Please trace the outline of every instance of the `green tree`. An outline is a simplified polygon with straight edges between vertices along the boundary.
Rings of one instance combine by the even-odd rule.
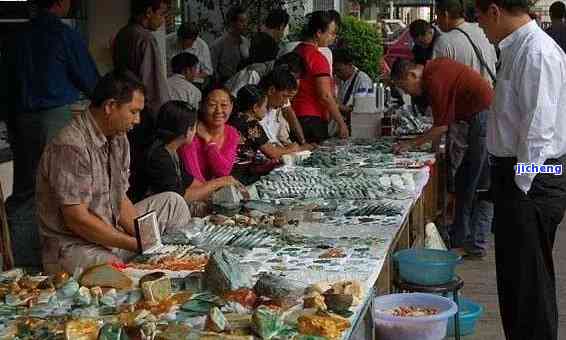
[[[343,18],[342,25],[339,34],[339,46],[347,48],[351,50],[354,57],[354,64],[369,75],[373,79],[378,79],[379,75],[379,60],[382,55],[382,42],[381,33],[372,25],[356,18],[349,16]]]

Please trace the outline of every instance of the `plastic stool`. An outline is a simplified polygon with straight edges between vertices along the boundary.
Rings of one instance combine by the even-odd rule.
[[[455,276],[454,280],[445,284],[440,285],[428,286],[421,285],[405,282],[398,278],[395,279],[394,284],[397,288],[399,292],[409,292],[432,293],[439,293],[444,295],[448,293],[453,293],[453,297],[454,301],[458,307],[458,311],[456,313],[454,317],[455,327],[455,339],[460,340],[459,304],[458,291],[464,286],[464,282],[459,276]]]

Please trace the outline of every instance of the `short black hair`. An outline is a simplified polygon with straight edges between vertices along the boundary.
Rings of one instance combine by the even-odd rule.
[[[157,11],[161,6],[161,4],[166,0],[132,0],[130,5],[131,15],[132,18],[136,18],[140,16],[145,14],[150,7],[153,11]]]
[[[437,12],[447,12],[450,17],[455,19],[458,18],[464,18],[465,14],[464,1],[462,0],[436,0],[436,8]]]
[[[493,4],[500,8],[504,9],[511,13],[518,13],[529,14],[532,6],[536,3],[536,0],[476,0],[476,7],[482,12],[486,12],[491,4]]]
[[[156,136],[166,144],[170,143],[177,138],[186,135],[187,131],[195,126],[197,121],[197,113],[196,109],[191,107],[187,102],[181,101],[169,101],[162,105],[158,114],[158,118],[156,122]]]
[[[334,20],[337,26],[340,26],[342,22],[341,14],[337,11],[333,9],[327,11],[329,14]]]
[[[186,52],[181,53],[176,55],[172,58],[171,63],[172,72],[176,74],[183,74],[187,68],[191,68],[197,66],[199,62],[199,58],[190,53]]]
[[[428,22],[425,20],[421,19],[417,19],[412,22],[409,26],[409,31],[412,38],[414,40],[425,35],[427,33],[432,29],[432,25]]]
[[[298,84],[297,80],[289,70],[285,67],[280,67],[274,69],[266,75],[261,79],[258,85],[262,90],[267,92],[268,88],[274,87],[278,91],[291,90],[295,90],[298,88]]]
[[[42,9],[48,9],[54,6],[57,2],[61,1],[62,0],[36,0],[35,2],[38,7]]]
[[[348,64],[353,64],[354,60],[354,56],[353,55],[350,51],[350,49],[344,48],[337,48],[333,53],[333,62],[335,63]]]
[[[566,16],[566,5],[561,1],[554,1],[549,8],[549,14],[551,18],[552,19],[557,20],[564,19]]]
[[[237,21],[239,16],[247,14],[247,12],[245,8],[239,5],[235,5],[237,6],[232,6],[228,11],[226,15],[226,17],[227,23],[231,24]]]
[[[409,72],[415,68],[418,65],[413,62],[407,59],[399,58],[397,59],[396,59],[391,68],[390,79],[393,81],[399,81],[405,79]]]
[[[279,51],[279,44],[271,37],[264,33],[257,33],[252,37],[249,50],[249,64],[258,63],[264,63],[270,61],[275,60]]]
[[[316,11],[307,15],[307,21],[303,29],[302,33],[303,39],[309,39],[314,38],[319,31],[324,32],[328,30],[331,23],[334,22],[337,24],[335,16],[328,11]]]
[[[285,27],[289,24],[290,16],[285,9],[272,9],[268,14],[264,22],[265,26],[270,29],[280,29]]]
[[[265,99],[266,101],[266,93],[256,85],[249,84],[244,86],[238,91],[237,98],[237,105],[240,112],[244,112],[248,111],[252,109],[254,105],[262,104]]]
[[[280,57],[276,60],[274,64],[274,68],[287,67],[289,71],[295,74],[303,75],[306,71],[306,67],[305,62],[301,55],[296,52],[291,52],[286,54],[285,54]]]
[[[145,88],[141,81],[132,73],[126,70],[116,70],[107,74],[99,80],[90,99],[93,106],[97,107],[101,107],[105,101],[112,99],[116,100],[119,104],[123,104],[131,102],[135,91],[139,91],[145,94]]]
[[[177,31],[177,37],[182,40],[192,40],[196,39],[199,35],[200,34],[200,30],[199,26],[195,23],[183,23],[179,28]]]

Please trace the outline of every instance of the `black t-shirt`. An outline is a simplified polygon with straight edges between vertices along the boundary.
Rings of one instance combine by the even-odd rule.
[[[143,170],[143,176],[142,180],[147,192],[151,194],[156,194],[166,192],[175,192],[183,196],[186,190],[193,183],[193,177],[185,171],[184,167],[177,154],[171,154],[166,148],[164,143],[158,139],[152,145],[145,154],[145,166]]]
[[[435,28],[434,30],[432,43],[427,47],[423,47],[419,45],[415,44],[414,45],[412,51],[414,58],[414,62],[417,64],[424,65],[428,61],[432,59],[434,44],[436,40],[439,35]]]
[[[264,32],[258,32],[252,36],[249,53],[249,64],[258,63],[262,63],[276,59],[279,51],[279,46],[278,42],[273,39],[270,35]]]

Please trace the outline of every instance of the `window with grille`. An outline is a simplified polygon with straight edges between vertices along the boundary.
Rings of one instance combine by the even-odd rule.
[[[314,11],[321,10],[330,10],[335,9],[334,6],[334,0],[314,0],[313,3],[313,9]]]

